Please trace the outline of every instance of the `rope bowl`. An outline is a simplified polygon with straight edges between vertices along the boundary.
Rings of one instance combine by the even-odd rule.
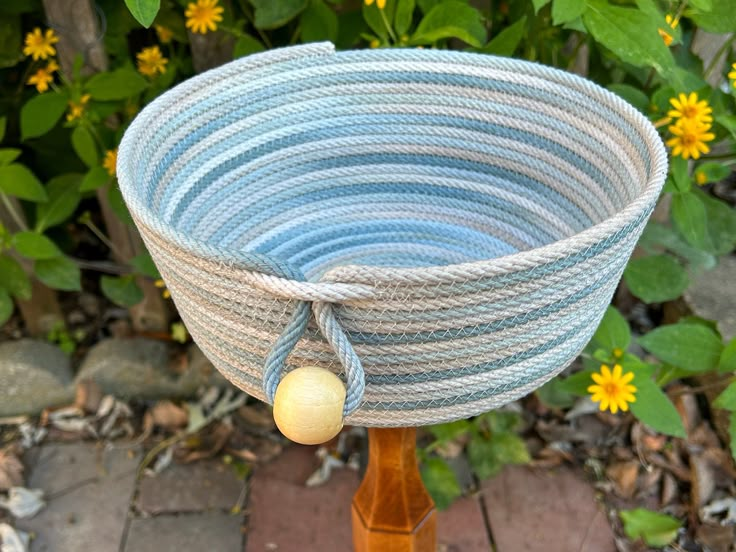
[[[366,426],[413,426],[455,420],[488,411],[534,390],[569,365],[593,335],[657,199],[666,175],[666,154],[655,129],[641,114],[615,95],[579,77],[532,63],[465,52],[413,49],[381,49],[337,52],[329,42],[273,50],[245,57],[181,83],[144,108],[128,129],[119,148],[118,179],[125,201],[192,337],[218,370],[245,392],[272,403],[280,379],[294,368],[308,365],[326,368],[341,377],[348,392],[343,411],[346,422]]]

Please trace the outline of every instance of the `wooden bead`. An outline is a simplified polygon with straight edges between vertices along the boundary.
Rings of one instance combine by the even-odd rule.
[[[279,429],[287,438],[298,443],[309,445],[324,443],[339,433],[343,425],[343,409],[347,391],[339,377],[325,369],[311,366],[298,368],[288,373],[280,382],[275,393],[273,409],[274,420]]]

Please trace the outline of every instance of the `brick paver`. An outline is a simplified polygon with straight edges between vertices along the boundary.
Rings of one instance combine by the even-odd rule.
[[[139,453],[120,449],[106,451],[86,443],[44,445],[32,464],[27,487],[44,489],[48,506],[31,519],[19,520],[16,524],[19,528],[35,535],[31,548],[32,552],[63,552],[89,550],[97,552],[118,552],[127,519],[129,504],[133,493],[136,470],[140,459]]]
[[[135,519],[131,521],[125,545],[124,552],[186,552],[193,551],[236,552],[242,549],[242,517],[219,512],[155,516],[151,518]]]
[[[554,470],[535,470],[524,467],[507,467],[501,474],[483,483],[482,490],[494,539],[498,552],[569,552],[616,552],[613,533],[604,513],[596,503],[593,488],[571,469],[565,468]]]
[[[237,503],[245,484],[242,480],[238,479],[232,467],[225,464],[220,460],[204,460],[186,464],[173,464],[155,477],[145,477],[140,481],[138,495],[136,501],[136,509],[147,514],[178,513],[214,510],[229,510]]]

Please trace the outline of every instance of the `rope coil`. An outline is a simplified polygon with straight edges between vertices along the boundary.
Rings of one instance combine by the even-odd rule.
[[[322,366],[341,376],[347,387],[346,422],[370,426],[421,425],[459,419],[497,407],[535,389],[566,367],[592,337],[659,195],[667,171],[665,151],[654,127],[638,112],[615,95],[579,77],[532,63],[463,52],[434,50],[386,49],[336,52],[329,42],[273,50],[245,57],[180,84],[148,105],[127,129],[118,153],[118,177],[123,196],[188,328],[200,348],[226,377],[253,396],[270,401],[285,372],[304,364]]]

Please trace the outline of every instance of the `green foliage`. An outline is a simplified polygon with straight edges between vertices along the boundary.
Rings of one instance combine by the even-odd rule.
[[[718,365],[723,347],[721,339],[716,332],[704,325],[684,322],[662,326],[650,332],[638,340],[642,347],[663,361],[690,372],[702,372],[715,369]]]
[[[143,299],[143,292],[136,283],[133,275],[128,275],[121,277],[115,277],[106,275],[101,277],[100,282],[101,289],[104,295],[114,303],[124,307],[129,307],[135,305]]]
[[[7,294],[11,295],[19,299],[23,299],[27,300],[31,298],[31,284],[29,279],[22,267],[16,260],[6,254],[0,254],[0,289],[4,290]]]
[[[20,114],[21,141],[42,136],[54,128],[66,110],[68,100],[64,95],[55,93],[48,93],[33,97],[23,105]]]
[[[423,483],[432,497],[438,510],[443,510],[449,507],[455,499],[459,497],[462,493],[460,486],[454,473],[450,467],[443,459],[436,457],[430,457],[423,461],[421,465],[420,471]]]
[[[0,192],[23,199],[35,202],[44,202],[49,199],[43,186],[36,176],[25,166],[17,163],[13,163],[9,165],[0,166]]]
[[[635,540],[640,538],[648,545],[654,547],[661,548],[671,543],[676,537],[679,530],[682,526],[682,522],[670,516],[644,509],[639,508],[632,510],[625,510],[620,512],[620,516],[624,526],[624,531],[628,537]]]
[[[80,270],[76,263],[66,257],[58,257],[56,258],[38,260],[34,266],[35,275],[38,279],[49,287],[60,290],[69,291],[81,291],[81,275]]]
[[[12,244],[18,253],[26,258],[35,260],[42,259],[48,259],[60,256],[61,252],[54,242],[44,235],[34,232],[26,231],[16,233],[13,237]]]
[[[282,0],[275,2],[272,0],[249,0],[255,9],[255,17],[254,24],[257,29],[266,30],[275,29],[284,25],[299,15],[308,5],[308,0]]]
[[[486,41],[486,31],[479,11],[463,2],[450,0],[437,5],[429,11],[421,21],[411,39],[411,44],[430,44],[446,38],[457,38],[471,45],[480,48]]]
[[[665,254],[632,259],[624,272],[624,280],[633,294],[646,303],[662,302],[675,299],[685,291],[690,281],[686,271],[674,257]]]
[[[131,13],[141,25],[147,28],[151,26],[160,8],[160,0],[125,0],[125,3]]]
[[[631,341],[631,331],[628,323],[625,319],[615,307],[609,305],[601,322],[592,339],[597,345],[612,352],[617,349],[625,352]]]
[[[635,401],[630,406],[632,413],[641,421],[654,430],[664,434],[676,437],[686,437],[686,433],[681,419],[673,404],[660,388],[650,379],[636,376],[634,382],[637,388]]]
[[[137,95],[144,91],[148,86],[148,82],[137,72],[128,68],[122,68],[109,72],[99,73],[92,77],[86,84],[86,90],[94,100],[104,101],[119,100],[123,100]]]

